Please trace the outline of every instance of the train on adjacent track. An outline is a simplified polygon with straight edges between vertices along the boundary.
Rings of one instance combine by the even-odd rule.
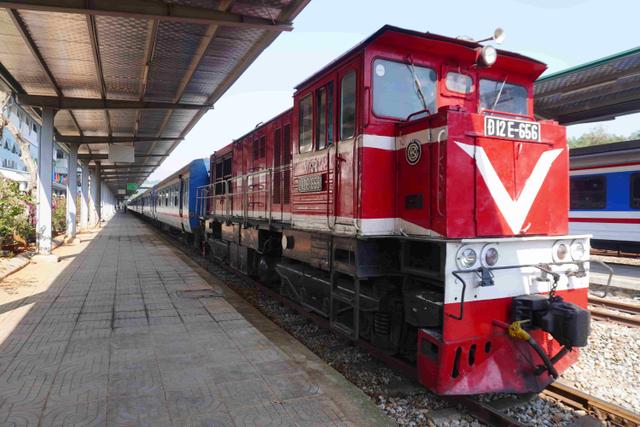
[[[570,233],[587,233],[593,236],[592,243],[593,248],[640,252],[640,140],[634,140],[580,148],[570,149],[570,206],[569,221]]]
[[[551,120],[536,121],[533,109],[533,83],[547,66],[530,58],[470,41],[386,26],[297,86],[292,107],[211,155],[208,175],[199,167],[199,178],[209,182],[184,194],[184,169],[128,203],[130,209],[188,233],[176,216],[190,222],[194,240],[206,254],[260,280],[307,309],[329,319],[330,327],[355,340],[363,340],[388,353],[415,364],[419,382],[440,395],[540,391],[575,361],[591,330],[588,310],[589,238],[585,235],[568,235],[569,163],[564,127]],[[181,212],[188,200],[189,212]],[[168,212],[162,218],[159,207]]]

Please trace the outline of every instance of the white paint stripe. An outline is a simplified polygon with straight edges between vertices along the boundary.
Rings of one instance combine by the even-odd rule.
[[[365,134],[361,140],[359,147],[380,149],[390,151],[395,151],[395,139],[394,137],[375,135],[371,135]]]
[[[570,176],[580,176],[600,174],[606,173],[623,172],[629,172],[640,171],[640,165],[628,165],[630,166],[607,167],[597,168],[593,169],[577,170],[570,171]]]
[[[516,200],[512,199],[499,177],[485,151],[482,147],[461,143],[456,141],[456,143],[466,154],[475,159],[478,168],[495,202],[514,235],[520,234],[525,220],[554,160],[559,156],[563,149],[555,149],[544,152],[539,158],[520,195]]]
[[[579,211],[569,211],[569,218],[607,218],[636,219],[640,219],[640,211]]]
[[[637,224],[619,223],[569,222],[569,229],[571,233],[590,233],[594,239],[632,242],[636,242],[640,241],[640,228]]]
[[[498,250],[499,258],[496,267],[548,264],[553,264],[553,245],[557,240],[570,241],[578,239],[588,248],[589,237],[584,236],[541,236],[537,239],[524,238],[496,239],[467,239],[463,242],[448,241],[445,265],[445,303],[459,303],[463,284],[450,272],[461,269],[457,263],[457,254],[461,247],[470,247],[480,255],[487,243],[491,243]],[[494,280],[494,286],[479,286],[480,278],[476,271],[458,273],[466,281],[465,301],[476,301],[487,300],[548,292],[552,284],[552,280],[544,279],[544,274],[536,267],[516,267],[492,271]],[[560,274],[557,290],[588,288],[589,283],[588,275],[581,277],[577,275],[568,275],[564,273],[578,271],[580,267],[576,264],[550,265],[552,270]],[[583,264],[586,271],[590,268],[588,261]],[[473,270],[479,266],[481,261],[480,257]]]
[[[367,134],[362,135],[362,138],[359,138],[359,147],[382,149],[382,150],[393,151],[404,149],[412,140],[417,139],[424,145],[425,144],[441,141],[445,141],[448,137],[448,126],[442,126],[436,128],[424,129],[408,134],[402,136],[396,139],[396,137]]]

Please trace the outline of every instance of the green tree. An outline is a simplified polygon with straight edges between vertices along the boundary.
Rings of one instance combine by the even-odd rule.
[[[602,126],[598,126],[583,134],[579,137],[573,137],[568,139],[568,144],[570,148],[574,148],[605,144],[627,140],[627,138],[623,136],[613,134],[606,132]]]
[[[0,179],[0,243],[2,246],[14,244],[16,235],[20,235],[25,241],[30,238],[29,234],[33,234],[31,228],[29,218],[29,210],[32,200],[29,195],[20,191],[18,182],[2,179]]]
[[[630,134],[628,138],[628,140],[640,140],[640,130],[636,130],[636,131]]]

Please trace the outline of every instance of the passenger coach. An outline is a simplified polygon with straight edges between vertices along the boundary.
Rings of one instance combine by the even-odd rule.
[[[570,232],[575,233],[593,234],[592,246],[597,248],[623,250],[640,251],[640,140],[621,142],[573,149],[570,151],[571,175]]]
[[[209,179],[208,162],[204,159],[197,159],[180,169],[151,188],[140,194],[128,202],[128,209],[138,213],[181,232],[198,235],[200,228],[200,222],[196,212],[196,200],[195,195],[198,188],[207,184]]]

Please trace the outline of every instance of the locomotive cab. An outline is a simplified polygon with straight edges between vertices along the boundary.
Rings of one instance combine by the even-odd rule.
[[[421,381],[442,394],[462,394],[500,390],[521,392],[541,389],[576,358],[576,347],[584,346],[589,332],[589,314],[586,308],[588,237],[582,236],[567,237],[568,209],[568,158],[564,128],[552,121],[536,121],[533,110],[533,82],[546,68],[541,62],[501,51],[490,68],[481,64],[480,49],[457,42],[455,47],[443,47],[452,40],[406,43],[402,50],[391,35],[372,44],[365,52],[364,61],[372,70],[364,73],[364,104],[369,107],[363,125],[364,148],[369,134],[389,134],[395,156],[392,170],[397,177],[394,190],[396,224],[393,232],[408,237],[402,244],[405,320],[419,328],[418,365]],[[434,269],[430,259],[444,239],[444,268]],[[362,199],[377,191],[362,176]],[[522,325],[529,331],[519,335],[513,329]],[[442,282],[433,279],[432,273],[441,273]],[[509,366],[519,366],[517,373],[510,371]],[[560,332],[561,323],[571,332]],[[567,249],[570,257],[558,252]],[[363,151],[363,162],[370,153]]]

